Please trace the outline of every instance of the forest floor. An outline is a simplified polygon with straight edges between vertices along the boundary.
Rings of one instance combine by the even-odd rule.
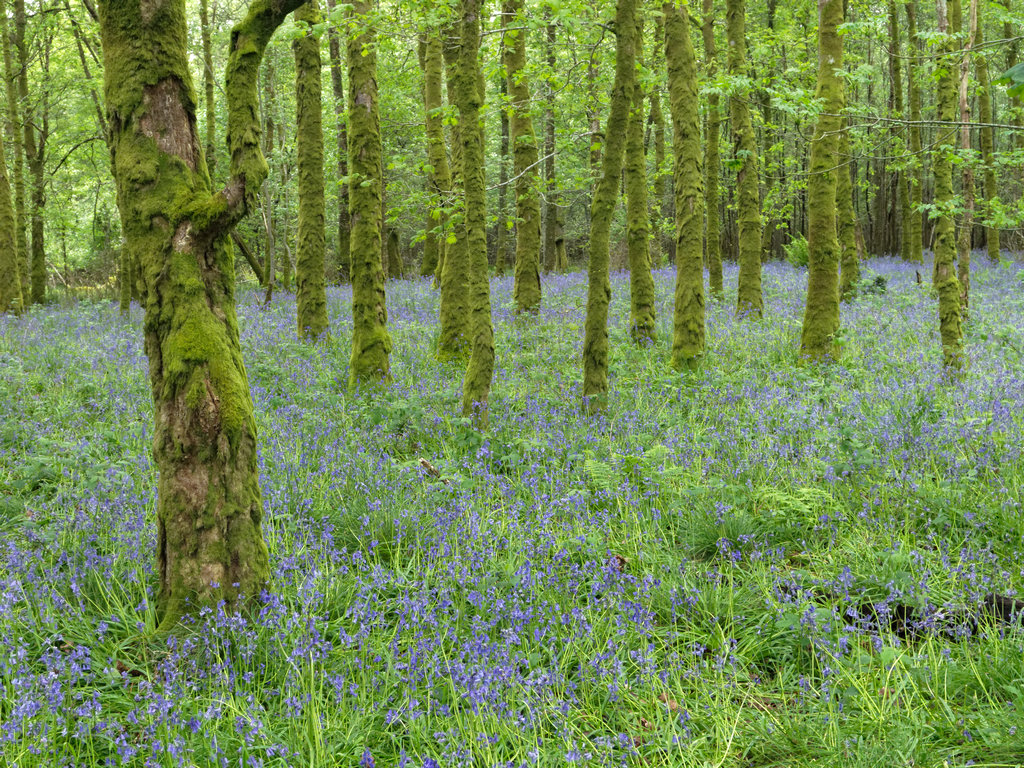
[[[438,297],[425,280],[388,283],[394,388],[383,394],[352,397],[346,390],[351,321],[348,289],[329,291],[332,338],[315,346],[295,341],[295,301],[285,293],[264,309],[255,291],[239,294],[240,327],[258,422],[265,523],[274,572],[272,591],[250,619],[208,611],[168,640],[152,640],[155,473],[150,458],[152,418],[138,307],[126,323],[110,302],[44,308],[0,321],[0,764],[14,766],[563,766],[1007,766],[1024,762],[1024,630],[1012,619],[987,617],[993,597],[1024,594],[1024,273],[1014,265],[987,266],[979,255],[966,334],[970,368],[959,382],[941,380],[936,301],[908,266],[882,259],[866,266],[888,279],[888,290],[843,306],[842,364],[819,370],[797,364],[806,275],[784,264],[765,267],[766,319],[743,323],[733,318],[733,296],[708,308],[708,354],[701,370],[681,377],[668,367],[673,271],[658,271],[658,343],[641,350],[628,341],[628,277],[613,277],[610,407],[606,417],[581,417],[578,397],[585,279],[581,273],[549,278],[539,315],[515,319],[509,277],[491,283],[498,350],[488,435],[457,416],[462,371],[433,357]]]

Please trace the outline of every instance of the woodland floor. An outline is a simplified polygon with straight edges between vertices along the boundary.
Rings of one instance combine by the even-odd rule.
[[[433,358],[438,297],[425,281],[388,283],[394,389],[373,398],[346,393],[351,296],[346,288],[329,291],[332,338],[315,347],[295,341],[295,301],[285,293],[264,310],[255,291],[240,292],[242,341],[256,409],[273,588],[254,619],[206,613],[168,642],[151,640],[155,477],[148,450],[152,419],[137,307],[127,323],[109,302],[47,307],[0,322],[0,764],[14,766],[559,766],[567,764],[649,766],[1007,766],[1024,762],[1024,629],[984,615],[986,598],[1024,594],[1024,273],[1015,265],[990,266],[978,255],[967,335],[970,369],[957,383],[940,379],[936,301],[905,264],[882,260],[866,266],[889,280],[887,293],[863,296],[843,308],[843,364],[820,370],[796,364],[806,273],[778,263],[765,269],[766,317],[761,323],[734,320],[733,297],[709,306],[707,359],[699,372],[681,377],[668,367],[673,271],[658,271],[659,341],[641,350],[628,342],[628,278],[613,278],[610,408],[606,419],[581,417],[578,398],[585,278],[579,273],[549,278],[540,315],[515,319],[509,277],[491,283],[498,345],[489,434],[481,435],[457,416],[462,372]]]

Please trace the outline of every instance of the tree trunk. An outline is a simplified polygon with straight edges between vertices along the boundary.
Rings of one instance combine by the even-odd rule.
[[[254,204],[267,169],[258,144],[256,73],[269,36],[297,4],[294,0],[254,0],[246,17],[232,32],[226,83],[231,174],[225,189],[213,194],[195,118],[196,99],[189,70],[185,0],[104,0],[99,4],[112,165],[125,239],[142,268],[144,334],[155,410],[154,455],[158,473],[157,530],[160,626],[169,629],[183,611],[223,601],[233,610],[241,594],[257,596],[269,577],[268,555],[261,531],[262,511],[256,457],[256,431],[246,374],[241,355],[234,299],[234,270],[227,234]]]
[[[348,159],[346,113],[346,103],[341,61],[341,42],[337,27],[332,24],[329,28],[329,53],[335,117],[337,122],[336,141],[338,187],[337,188],[337,225],[338,229],[337,244],[337,266],[339,283],[351,280],[350,244],[351,230],[349,215],[349,183],[345,180],[348,174]],[[332,12],[335,8],[335,0],[328,0],[328,7]]]
[[[718,299],[724,298],[719,211],[719,184],[720,166],[719,143],[720,126],[719,95],[711,92],[707,98],[707,131],[705,147],[705,200],[706,222],[706,258],[708,267],[710,295]],[[710,83],[717,75],[717,57],[714,34],[714,9],[713,0],[703,0],[703,14],[702,33],[705,57],[706,78]]]
[[[326,304],[325,260],[325,193],[323,151],[321,63],[319,40],[312,28],[321,21],[316,0],[308,0],[294,14],[295,21],[304,25],[305,33],[292,42],[296,74],[296,146],[298,189],[298,218],[296,242],[296,288],[298,335],[301,339],[316,340],[329,331]]]
[[[588,290],[583,357],[583,393],[585,407],[592,412],[605,408],[608,388],[608,344],[607,317],[611,291],[609,272],[611,219],[618,196],[619,180],[622,168],[630,106],[632,102],[635,77],[635,0],[617,0],[616,17],[616,49],[615,72],[602,161],[602,171],[591,203],[591,227],[589,247]]]
[[[939,32],[944,37],[939,47],[944,59],[939,62],[937,84],[938,117],[944,123],[940,127],[932,162],[935,188],[934,202],[938,213],[936,217],[934,251],[935,267],[933,273],[934,288],[938,294],[939,319],[944,365],[949,369],[960,369],[963,364],[960,295],[960,288],[954,263],[956,255],[955,229],[950,209],[954,196],[952,176],[952,158],[956,152],[956,130],[953,122],[956,118],[957,90],[953,74],[955,67],[952,36],[949,29],[946,0],[936,0]]]
[[[670,208],[666,193],[665,161],[666,153],[665,121],[661,101],[660,85],[656,82],[651,89],[650,100],[650,121],[653,127],[654,141],[654,179],[653,183],[654,199],[652,207],[652,227],[654,234],[651,257],[652,264],[661,265],[666,255],[674,261],[674,241],[668,236],[666,222],[671,216]],[[661,54],[664,50],[664,18],[656,15],[654,52],[652,56],[652,69],[656,72],[661,68]]]
[[[841,262],[840,289],[840,297],[845,300],[853,297],[857,284],[861,278],[860,265],[860,255],[856,240],[857,222],[853,201],[853,185],[850,160],[851,154],[849,129],[844,118],[838,139],[837,182],[836,187],[837,231]]]
[[[978,82],[979,119],[982,124],[980,131],[980,147],[984,168],[983,191],[983,212],[985,216],[985,238],[988,257],[992,263],[998,263],[1000,256],[1000,229],[989,224],[992,214],[991,206],[998,198],[998,190],[994,162],[994,128],[985,126],[993,123],[993,115],[991,85],[987,58],[983,51],[974,56]],[[983,48],[982,27],[979,6],[976,45],[979,50]]]
[[[442,43],[438,29],[433,26],[427,33],[423,41],[424,99],[428,162],[431,168],[427,176],[430,204],[430,228],[438,230],[436,234],[430,232],[426,241],[423,274],[434,273],[440,276],[447,249],[448,218],[444,211],[448,203],[446,199],[451,190],[451,179],[444,136],[443,101],[442,93],[443,65]],[[434,255],[432,259],[426,254],[426,250],[433,243]]]
[[[11,46],[12,40],[8,28],[6,0],[0,0],[0,32],[3,48],[8,109],[6,130],[9,142],[13,150],[12,161],[8,176],[13,182],[14,197],[13,201],[14,231],[15,236],[12,254],[16,262],[20,286],[17,294],[21,307],[26,307],[31,302],[30,257],[26,228],[24,173],[24,137],[18,72],[15,68]],[[15,294],[10,292],[7,299]]]
[[[24,304],[19,269],[19,261],[17,247],[15,211],[12,202],[5,155],[2,141],[0,141],[0,313],[10,312],[19,313],[23,310]],[[4,12],[1,5],[0,12]]]
[[[640,86],[634,86],[632,105],[628,120],[625,159],[625,179],[627,199],[627,246],[630,275],[631,320],[630,333],[634,343],[643,346],[653,343],[656,335],[655,290],[648,244],[649,233],[646,160],[643,144],[644,118],[644,94]],[[642,60],[642,26],[637,13],[637,32],[635,50],[636,57]]]
[[[504,275],[506,268],[506,259],[508,247],[509,218],[507,208],[507,187],[509,183],[508,170],[510,147],[510,124],[508,106],[508,88],[506,78],[500,77],[498,88],[502,102],[499,109],[500,136],[499,159],[499,171],[496,252],[495,259],[496,272],[499,276]]]
[[[843,0],[818,0],[818,65],[816,98],[823,102],[823,111],[819,116],[811,146],[811,166],[808,178],[808,287],[801,339],[800,356],[814,362],[837,360],[840,352],[835,338],[839,328],[839,274],[840,250],[837,235],[837,214],[836,210],[838,137],[842,127],[841,113],[844,99],[842,81],[836,71],[842,68],[843,47],[838,28],[843,22]]]
[[[472,417],[479,428],[487,426],[487,402],[492,380],[494,361],[494,342],[489,289],[486,228],[486,190],[484,138],[480,114],[483,103],[483,83],[479,66],[481,0],[462,0],[461,47],[458,66],[457,93],[465,195],[465,218],[470,314],[470,354],[463,385],[462,411],[464,415]]]
[[[736,199],[738,226],[738,250],[739,270],[737,312],[740,316],[762,317],[763,303],[761,284],[761,221],[757,143],[748,105],[749,91],[732,95],[730,105],[734,143],[734,155],[738,166],[736,182]],[[748,75],[745,33],[745,0],[727,0],[727,35],[729,46],[728,61],[730,77],[743,78]]]
[[[548,78],[545,85],[546,94],[544,120],[545,137],[544,142],[544,186],[545,192],[543,210],[543,257],[545,269],[551,271],[557,269],[557,210],[558,204],[555,180],[555,148],[554,91],[550,79],[555,77],[556,60],[554,46],[556,38],[556,26],[549,21],[546,26],[545,49]],[[545,11],[545,17],[550,19],[550,6]]]
[[[909,130],[912,174],[909,179],[911,216],[907,223],[909,252],[907,257],[912,263],[923,264],[923,233],[921,207],[922,203],[923,181],[922,140],[920,123],[922,119],[921,94],[918,79],[918,70],[920,63],[921,43],[917,35],[916,20],[916,0],[911,0],[905,4],[908,27],[908,47],[907,72],[909,108],[911,125]]]
[[[356,0],[350,15],[356,26],[351,28],[347,42],[350,99],[348,129],[349,166],[351,175],[350,200],[353,333],[349,380],[352,387],[389,380],[391,340],[388,331],[382,251],[382,149],[379,124],[374,6],[371,0]]]
[[[672,364],[678,370],[695,368],[703,357],[705,346],[705,303],[703,285],[702,225],[703,211],[701,164],[701,144],[698,87],[695,54],[689,34],[689,14],[686,6],[667,1],[663,6],[665,29],[665,56],[668,68],[669,99],[673,128],[674,175],[676,250],[676,278],[672,351]]]
[[[261,212],[266,238],[264,267],[265,283],[265,305],[272,303],[275,280],[275,259],[276,239],[274,194],[270,178],[263,185],[261,196]],[[274,71],[270,57],[267,57],[264,73],[265,91],[266,98],[264,106],[265,122],[264,145],[264,153],[269,156],[275,151],[275,134],[276,94],[274,84]]]
[[[48,121],[47,104],[48,91],[45,86],[42,90],[42,106],[38,115],[28,111],[29,95],[28,79],[29,59],[26,41],[26,30],[27,22],[24,0],[15,0],[14,14],[15,26],[15,45],[18,56],[18,91],[24,110],[22,117],[25,159],[33,179],[30,220],[31,224],[30,290],[32,303],[42,303],[45,299],[46,271],[43,209],[45,202],[45,132]],[[37,140],[36,128],[37,120],[40,127],[40,133]]]
[[[505,24],[509,28],[504,35],[503,61],[507,76],[511,111],[510,138],[513,154],[513,173],[516,195],[516,241],[515,270],[513,294],[517,311],[537,310],[541,301],[541,286],[539,274],[541,255],[541,213],[537,186],[538,168],[538,150],[530,109],[530,95],[526,71],[526,20],[523,0],[506,0],[504,8]]]
[[[972,235],[974,227],[975,187],[974,165],[970,157],[972,149],[970,127],[971,115],[968,91],[971,59],[978,29],[978,0],[970,0],[967,36],[961,55],[959,71],[959,92],[960,146],[966,159],[963,164],[961,191],[963,199],[964,213],[957,239],[958,277],[960,292],[960,304],[962,319],[966,320],[968,315],[970,286],[970,266]]]
[[[893,94],[893,117],[899,120],[905,119],[903,95],[902,70],[901,64],[902,55],[897,8],[895,0],[889,0],[888,10],[889,18],[890,47],[893,52],[890,60]],[[904,165],[897,169],[898,179],[900,245],[900,255],[903,260],[909,261],[911,252],[910,231],[910,220],[914,214],[911,209],[910,193],[908,181],[908,170]],[[905,156],[905,145],[899,136],[902,132],[897,125],[893,131],[898,151]]]

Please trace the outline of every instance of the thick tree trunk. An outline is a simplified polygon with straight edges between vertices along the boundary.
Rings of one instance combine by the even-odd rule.
[[[510,28],[504,34],[503,62],[507,75],[511,111],[510,138],[513,154],[513,173],[516,195],[516,243],[515,270],[513,294],[517,311],[537,310],[541,301],[540,265],[541,255],[541,213],[537,186],[538,176],[538,151],[530,107],[530,95],[526,71],[526,19],[522,0],[506,0],[504,7],[505,25]]]
[[[348,176],[348,162],[346,104],[341,58],[341,41],[336,25],[331,25],[328,32],[329,40],[329,53],[335,118],[337,122],[336,136],[337,172],[338,181],[337,194],[337,269],[339,283],[351,280],[350,249],[351,227],[349,217],[349,183],[343,180]],[[328,7],[332,12],[335,7],[335,0],[328,0]]]
[[[800,352],[802,357],[814,362],[837,360],[839,353],[836,337],[839,327],[839,274],[840,250],[837,235],[837,217],[836,208],[838,137],[842,127],[843,91],[842,81],[836,71],[842,67],[843,47],[838,28],[843,21],[843,0],[818,0],[818,64],[816,98],[823,102],[823,112],[819,116],[811,146],[811,166],[808,181],[808,285]]]
[[[298,189],[298,220],[296,242],[296,289],[298,337],[315,341],[329,330],[326,303],[325,251],[325,190],[323,157],[321,58],[319,42],[312,26],[320,23],[320,14],[316,0],[308,0],[295,13],[295,20],[305,25],[306,33],[292,42],[296,73],[296,146]]]
[[[10,312],[19,313],[24,309],[24,303],[19,268],[20,268],[17,247],[15,210],[13,206],[6,162],[2,141],[0,141],[0,313]]]
[[[112,165],[126,243],[142,266],[144,333],[155,410],[154,455],[158,472],[157,535],[161,628],[170,628],[183,610],[224,600],[230,610],[242,594],[257,596],[269,577],[268,555],[261,531],[262,508],[256,459],[256,430],[246,374],[241,356],[234,300],[234,268],[227,240],[230,230],[254,204],[267,170],[258,142],[256,75],[268,38],[297,3],[293,0],[254,0],[245,19],[232,31],[226,87],[231,175],[223,191],[213,194],[195,119],[196,100],[187,55],[185,0],[104,0],[99,4]]]
[[[648,241],[649,231],[646,159],[643,144],[644,118],[644,93],[640,87],[634,86],[632,104],[628,122],[624,165],[627,202],[627,249],[630,274],[630,294],[631,312],[630,333],[634,343],[642,346],[652,344],[656,337],[655,292]],[[638,13],[635,54],[638,59],[642,59],[642,27]]]
[[[351,13],[355,26],[350,32],[347,43],[350,94],[348,132],[349,166],[352,179],[350,190],[351,254],[353,323],[352,350],[349,375],[350,386],[389,381],[391,340],[388,332],[382,252],[382,148],[380,135],[376,70],[376,37],[371,0],[356,0]]]
[[[763,309],[761,282],[761,246],[762,224],[760,206],[758,151],[748,103],[750,93],[738,93],[730,97],[730,106],[734,144],[734,155],[738,166],[736,182],[736,199],[738,226],[738,252],[739,268],[737,312],[740,316],[762,317]],[[729,44],[728,62],[730,76],[742,79],[748,75],[745,32],[745,0],[727,0],[727,36]]]
[[[939,48],[944,57],[939,63],[937,83],[938,118],[945,123],[940,126],[932,162],[935,184],[935,205],[939,213],[936,217],[934,251],[935,264],[933,273],[934,287],[938,294],[939,322],[944,364],[949,369],[960,369],[963,364],[960,295],[960,288],[955,266],[956,248],[954,223],[950,210],[954,196],[952,176],[952,158],[956,152],[956,129],[953,122],[956,118],[957,89],[953,74],[956,64],[947,16],[947,0],[936,0],[940,35],[944,36]]]
[[[3,48],[7,101],[7,119],[6,130],[9,143],[13,151],[8,177],[13,183],[14,246],[11,252],[16,262],[20,285],[17,295],[26,307],[31,300],[30,267],[30,255],[26,230],[24,171],[24,136],[20,102],[18,70],[14,67],[14,59],[11,48],[12,42],[8,27],[6,0],[0,0],[0,34]]]
[[[721,300],[724,296],[719,213],[720,137],[720,125],[719,94],[712,93],[707,96],[707,132],[705,146],[705,199],[706,221],[706,258],[709,275],[709,288],[711,296]],[[717,57],[714,34],[714,9],[713,0],[703,0],[703,13],[702,34],[705,58],[706,79],[711,82],[717,75]]]
[[[616,19],[616,49],[615,72],[602,161],[602,172],[592,199],[588,275],[588,292],[583,355],[583,393],[585,407],[592,412],[605,408],[608,386],[608,344],[607,317],[611,291],[609,271],[610,251],[609,241],[612,215],[617,201],[630,108],[633,98],[635,75],[635,0],[617,0]]]
[[[907,18],[908,46],[907,72],[909,109],[911,125],[909,130],[912,173],[908,179],[910,187],[910,219],[906,223],[908,231],[908,261],[923,264],[923,232],[921,211],[923,188],[922,140],[920,123],[922,119],[921,94],[918,79],[921,43],[917,35],[916,18],[916,0],[904,3]]]
[[[489,288],[486,229],[486,184],[483,128],[480,117],[484,94],[479,62],[481,0],[463,0],[457,93],[465,195],[465,219],[470,312],[470,354],[463,385],[462,411],[483,429],[487,423],[487,402],[492,381],[494,361],[494,343]]]
[[[668,69],[669,99],[673,128],[676,253],[676,277],[672,353],[672,364],[678,370],[695,368],[703,357],[705,346],[705,303],[703,287],[702,223],[703,212],[699,102],[695,54],[689,34],[689,14],[686,6],[667,1],[662,8],[665,21],[665,50]]]

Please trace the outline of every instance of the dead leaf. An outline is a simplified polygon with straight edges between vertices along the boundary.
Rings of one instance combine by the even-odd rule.
[[[658,695],[658,701],[659,701],[666,705],[670,712],[674,712],[678,711],[679,707],[678,703],[673,699],[671,699],[667,694],[663,693]]]

